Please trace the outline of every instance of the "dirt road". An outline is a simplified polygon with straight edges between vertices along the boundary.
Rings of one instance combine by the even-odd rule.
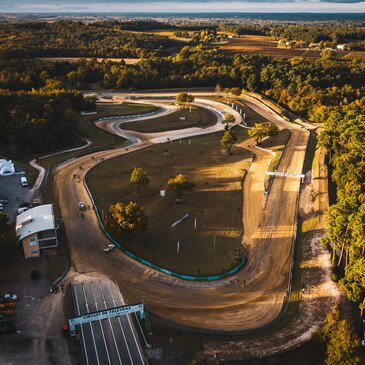
[[[78,201],[83,200],[88,205],[92,205],[83,183],[83,179],[88,169],[105,159],[146,147],[150,142],[142,141],[128,149],[99,152],[70,162],[57,169],[55,176],[55,188],[71,251],[73,264],[78,272],[101,271],[118,280],[122,292],[131,302],[143,299],[147,309],[165,320],[181,326],[192,327],[205,331],[243,332],[265,326],[276,318],[282,307],[288,284],[296,210],[300,182],[296,178],[275,179],[269,196],[266,210],[263,210],[263,179],[271,158],[269,154],[249,147],[257,156],[249,172],[244,185],[243,199],[244,215],[244,230],[243,243],[248,251],[247,265],[236,275],[227,279],[213,282],[189,282],[170,277],[148,268],[131,259],[118,250],[106,256],[101,249],[107,240],[99,227],[95,214],[92,209],[86,211],[85,218],[78,217]],[[258,102],[248,100],[249,106],[267,118],[292,131],[292,135],[278,170],[301,173],[308,137],[307,131],[285,121]],[[254,141],[246,141],[245,146],[251,145]],[[220,109],[225,112],[227,107]]]

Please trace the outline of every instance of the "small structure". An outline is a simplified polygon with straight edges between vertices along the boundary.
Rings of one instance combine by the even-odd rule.
[[[337,44],[336,49],[339,50],[346,51],[348,49],[348,45],[346,44]]]
[[[7,176],[14,175],[15,173],[15,168],[13,162],[10,160],[8,161],[4,159],[0,159],[0,175],[3,176]]]
[[[57,228],[55,224],[53,209],[53,205],[49,204],[47,205],[41,205],[30,209],[23,213],[18,215],[16,221],[16,233],[18,240],[22,242],[24,254],[25,258],[34,257],[39,257],[43,249],[58,247],[57,232]]]

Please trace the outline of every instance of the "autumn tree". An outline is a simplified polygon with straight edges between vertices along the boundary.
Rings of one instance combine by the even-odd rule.
[[[279,129],[277,125],[273,123],[269,123],[271,124],[267,126],[267,130],[268,136],[273,137],[277,136],[279,133]]]
[[[115,232],[129,236],[138,230],[142,231],[147,228],[148,220],[145,214],[144,208],[138,205],[134,202],[130,202],[126,204],[119,202],[115,204],[110,206],[109,210],[109,214],[106,219],[106,224],[107,228]]]
[[[235,119],[233,115],[227,112],[227,113],[224,114],[224,118],[223,122],[227,124],[227,125],[233,123],[234,123]]]
[[[258,143],[264,138],[268,135],[268,127],[263,124],[259,123],[255,123],[254,127],[252,129],[248,130],[248,134],[250,137],[255,139],[257,145],[257,143]]]
[[[228,154],[232,155],[232,149],[233,145],[237,142],[237,137],[234,133],[232,129],[230,129],[225,131],[222,138],[220,142],[223,147],[227,150]]]
[[[176,96],[176,100],[178,104],[188,104],[193,102],[194,100],[194,96],[185,92],[183,93],[181,93]]]
[[[220,84],[217,84],[215,87],[215,93],[216,93],[218,98],[220,97],[220,93],[221,94],[223,90]]]
[[[189,181],[187,176],[183,174],[179,174],[174,177],[169,179],[167,184],[169,189],[174,192],[175,192],[178,198],[181,198],[182,194],[186,191],[191,190],[193,186],[193,184]]]
[[[141,187],[144,187],[149,184],[150,181],[149,178],[144,170],[140,167],[135,167],[132,172],[130,176],[130,184],[138,186],[137,187],[138,194],[140,191]]]
[[[320,333],[321,340],[326,343],[326,365],[355,365],[360,364],[360,360],[354,351],[358,348],[359,340],[346,320],[342,319],[338,305],[336,305],[328,314],[325,319],[323,328]]]

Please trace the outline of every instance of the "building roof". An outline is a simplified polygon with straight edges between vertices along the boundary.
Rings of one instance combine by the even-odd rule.
[[[20,240],[32,234],[47,230],[55,229],[55,223],[52,203],[47,205],[43,205],[32,208],[18,215],[16,219],[16,234]]]
[[[0,159],[0,174],[1,176],[12,175],[16,172],[15,171],[14,165],[11,160],[8,161],[4,159]]]

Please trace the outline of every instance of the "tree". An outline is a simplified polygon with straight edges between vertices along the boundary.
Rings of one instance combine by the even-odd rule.
[[[194,100],[194,96],[190,94],[184,92],[177,95],[176,98],[177,103],[182,104],[188,104],[193,102]]]
[[[268,128],[264,124],[256,123],[255,123],[254,127],[250,130],[248,130],[248,135],[253,138],[255,138],[256,144],[260,142],[262,139],[268,135]]]
[[[169,189],[174,192],[175,192],[178,198],[182,198],[181,197],[184,191],[187,191],[192,189],[193,185],[188,179],[186,175],[182,174],[179,174],[174,177],[169,179],[167,184]]]
[[[140,191],[140,187],[145,187],[150,181],[147,175],[144,170],[140,167],[135,167],[132,172],[130,176],[130,183],[137,186],[137,190],[139,194]]]
[[[224,133],[220,143],[221,143],[222,146],[227,149],[228,152],[231,156],[232,152],[232,146],[236,143],[237,139],[237,137],[231,129],[230,130],[226,130]]]
[[[224,116],[224,122],[227,124],[234,123],[235,119],[233,115],[229,113],[225,113]]]
[[[268,129],[268,136],[273,137],[277,136],[279,132],[279,129],[277,125],[273,123],[272,123],[267,127]]]
[[[345,319],[341,319],[341,317],[338,305],[336,305],[328,314],[324,322],[324,325],[320,333],[320,337],[322,341],[327,343],[326,356],[326,365],[355,365],[360,364],[360,360],[355,351],[358,346],[359,340]]]
[[[216,93],[218,98],[220,97],[220,93],[222,93],[222,89],[223,90],[220,84],[217,84],[215,87],[215,93]]]
[[[144,211],[144,208],[139,206],[134,202],[130,202],[126,204],[119,202],[115,204],[110,206],[109,210],[109,214],[106,219],[106,224],[107,228],[118,233],[128,235],[134,234],[133,233],[138,230],[142,231],[147,228],[148,221]]]

